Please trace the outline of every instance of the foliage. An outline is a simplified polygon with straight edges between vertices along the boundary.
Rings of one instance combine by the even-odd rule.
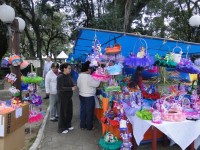
[[[196,42],[200,42],[200,37],[193,34],[195,29],[189,26],[188,21],[191,16],[196,13],[200,13],[200,7],[198,4],[199,1],[183,0],[138,0],[136,1],[128,0],[61,0],[21,0],[17,1],[5,0],[8,3],[15,9],[17,16],[21,17],[25,20],[26,24],[25,32],[21,34],[21,45],[22,53],[28,56],[37,57],[41,58],[42,53],[46,55],[52,53],[56,55],[62,50],[66,50],[65,45],[72,41],[76,40],[77,32],[80,27],[86,27],[93,28],[126,32],[139,32],[144,35],[151,35],[159,37],[190,41]]]

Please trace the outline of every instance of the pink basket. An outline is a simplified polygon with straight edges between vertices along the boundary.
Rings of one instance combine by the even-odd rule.
[[[170,109],[169,108],[167,112],[165,111],[163,111],[161,116],[162,120],[167,121],[176,122],[180,122],[186,120],[186,116],[184,112],[182,111],[182,107],[178,104],[173,102],[173,104]],[[163,105],[166,101],[166,99],[175,94],[174,92],[174,94],[167,96],[164,100]]]
[[[167,121],[176,122],[180,122],[185,120],[186,118],[185,114],[182,112],[170,112],[166,113],[162,113],[162,120]]]

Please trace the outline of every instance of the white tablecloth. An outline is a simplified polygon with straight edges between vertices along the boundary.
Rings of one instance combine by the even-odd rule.
[[[127,116],[133,127],[133,134],[137,144],[139,145],[142,140],[143,140],[145,132],[152,126],[154,126],[162,132],[171,139],[183,149],[186,149],[194,140],[195,149],[197,149],[199,147],[200,143],[200,120],[196,121],[188,121],[188,120],[181,122],[171,122],[163,121],[163,123],[161,124],[157,124],[150,122],[152,121],[143,120],[139,118],[136,116]]]

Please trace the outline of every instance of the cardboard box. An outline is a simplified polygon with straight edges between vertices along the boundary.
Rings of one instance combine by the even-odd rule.
[[[26,105],[15,110],[7,114],[0,114],[0,137],[4,137],[15,131],[17,129],[24,125],[24,124],[28,122],[29,112],[29,106],[27,103]]]
[[[19,150],[23,148],[25,139],[25,127],[24,125],[22,126],[14,131],[14,132],[11,133],[5,137],[1,137],[0,140],[0,150]]]

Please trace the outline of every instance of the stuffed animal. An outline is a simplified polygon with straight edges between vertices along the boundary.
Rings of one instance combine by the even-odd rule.
[[[145,54],[145,48],[143,47],[141,47],[139,52],[137,53],[137,57],[140,58],[144,58]]]
[[[109,132],[108,131],[104,137],[104,139],[106,142],[113,143],[116,141],[114,135]]]

